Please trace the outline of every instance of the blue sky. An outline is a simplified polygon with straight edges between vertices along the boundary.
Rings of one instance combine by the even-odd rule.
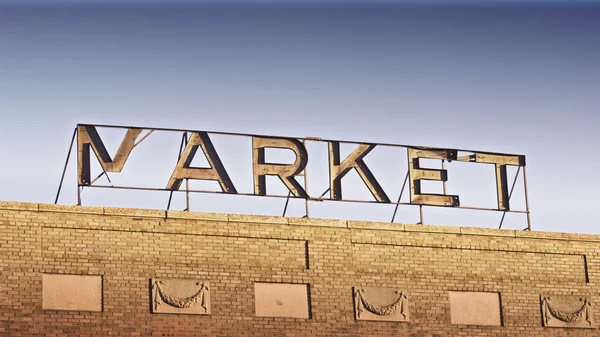
[[[234,5],[192,4],[122,6],[113,4],[0,5],[0,187],[0,200],[53,202],[72,131],[76,123],[122,124],[326,138],[458,148],[526,154],[528,179],[533,228],[539,230],[596,233],[596,194],[600,187],[598,94],[600,86],[600,5],[564,2],[476,5],[467,3],[426,5],[381,3],[285,5],[247,3]],[[113,180],[162,185],[173,170],[180,136],[158,135],[148,138],[121,176],[112,175]],[[487,167],[455,165],[449,167],[449,190],[459,193],[464,204],[487,205],[494,200],[493,176]],[[281,215],[283,200],[252,197],[193,195],[191,210]],[[248,143],[237,139],[214,139],[215,144],[239,191],[252,189]],[[88,190],[82,195],[85,205],[165,208],[168,194]],[[406,170],[405,154],[378,149],[368,156],[368,163],[392,199],[396,199]],[[393,205],[355,205],[329,202],[311,205],[311,217],[390,221]],[[501,213],[426,208],[425,223],[489,227],[497,227]],[[309,148],[312,194],[319,194],[327,187],[325,151],[318,147]],[[75,165],[70,166],[60,203],[76,203]],[[355,173],[348,175],[345,191],[350,196],[369,198]],[[397,222],[417,223],[418,208],[401,206]],[[505,228],[524,228],[525,222],[521,215],[508,215]],[[297,199],[290,204],[289,215],[303,216],[303,203]],[[104,133],[113,154],[122,134]],[[174,200],[173,209],[186,207],[180,194]],[[515,205],[522,205],[522,192],[516,191]],[[274,191],[285,193],[272,181]]]

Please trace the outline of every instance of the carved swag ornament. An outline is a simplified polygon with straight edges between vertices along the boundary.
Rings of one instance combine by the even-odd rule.
[[[570,327],[592,327],[592,317],[590,309],[591,303],[586,297],[559,297],[560,303],[555,303],[553,296],[542,296],[541,299],[543,320],[544,326],[551,327],[551,326]],[[570,309],[565,308],[565,302],[570,308]]]
[[[406,303],[407,297],[401,290],[395,290],[393,293],[398,296],[393,303],[386,305],[376,304],[369,300],[365,295],[368,291],[363,288],[357,288],[354,293],[355,301],[355,306],[357,319],[369,319],[363,316],[365,311],[373,315],[380,316],[380,319],[375,318],[375,320],[394,320],[405,321],[409,319],[406,311]],[[391,317],[384,319],[387,316],[396,316],[400,315],[399,319],[394,319]]]
[[[177,312],[172,309],[182,309],[180,313],[199,313],[209,314],[209,304],[207,300],[207,293],[209,289],[208,282],[196,282],[192,284],[200,288],[192,296],[184,297],[179,297],[169,293],[164,288],[165,284],[165,280],[153,280],[152,286],[153,296],[153,312]],[[164,304],[165,304],[173,308],[165,310],[158,308]],[[194,308],[199,305],[201,309]],[[183,281],[177,280],[176,281],[182,282]],[[182,310],[184,309],[190,309],[188,310]],[[189,312],[191,311],[195,311],[197,312]]]

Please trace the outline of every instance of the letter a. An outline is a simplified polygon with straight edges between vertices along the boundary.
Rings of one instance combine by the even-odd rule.
[[[215,180],[219,182],[222,191],[228,193],[236,194],[237,192],[224,167],[207,133],[205,132],[193,132],[171,177],[166,188],[170,190],[179,190],[183,179],[208,180]],[[211,167],[209,168],[198,168],[190,166],[198,148],[199,146],[205,155]]]

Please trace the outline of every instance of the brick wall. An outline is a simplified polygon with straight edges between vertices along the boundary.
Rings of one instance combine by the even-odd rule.
[[[547,328],[542,326],[540,294],[586,296],[593,304],[600,303],[600,236],[486,229],[235,215],[0,202],[0,335],[17,336],[393,336],[598,336],[598,329]],[[103,275],[103,312],[42,310],[42,277],[44,273],[59,274]],[[210,281],[211,315],[152,314],[150,308],[150,281],[154,278],[204,279]],[[254,282],[302,283],[310,285],[310,318],[256,317],[254,305]],[[356,286],[401,289],[407,293],[410,312],[410,322],[382,322],[355,320],[352,288]],[[497,292],[501,294],[502,326],[452,325],[450,319],[449,291]],[[600,323],[600,310],[593,310],[594,326]]]

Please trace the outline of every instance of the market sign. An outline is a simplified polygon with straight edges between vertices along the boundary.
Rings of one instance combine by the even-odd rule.
[[[328,140],[314,137],[298,138],[232,133],[156,128],[78,124],[73,137],[77,139],[78,203],[82,187],[103,187],[159,190],[172,192],[183,191],[182,183],[191,180],[206,180],[218,182],[220,189],[219,193],[240,194],[235,186],[241,182],[235,182],[230,178],[227,167],[222,161],[211,140],[211,135],[243,136],[251,138],[252,148],[252,161],[248,163],[253,173],[253,196],[283,197],[287,196],[268,194],[266,176],[277,176],[289,191],[288,197],[316,200],[349,201],[344,198],[341,181],[352,170],[356,171],[375,200],[354,200],[350,201],[476,209],[509,212],[529,213],[528,206],[526,210],[511,210],[510,197],[514,184],[510,188],[507,172],[507,166],[515,166],[525,174],[525,156],[521,155],[448,148],[438,148],[393,144],[379,144],[350,141]],[[182,133],[182,140],[178,161],[173,164],[171,176],[164,176],[163,188],[153,188],[141,186],[106,186],[95,184],[99,177],[108,173],[118,173],[124,170],[129,157],[138,145],[155,131]],[[485,208],[461,206],[459,195],[442,194],[423,193],[421,186],[423,181],[448,181],[448,175],[443,163],[454,161],[494,165],[497,206],[493,208]],[[393,201],[363,159],[378,146],[404,148],[408,161],[408,171],[404,182],[408,181],[410,197],[408,202]],[[329,162],[323,169],[328,170],[329,178],[328,196],[311,196],[298,178],[303,175],[309,159],[306,142],[320,142],[327,143]],[[98,132],[97,128],[118,128],[127,130],[116,153],[111,156]],[[265,154],[266,149],[282,149],[292,151],[295,155],[295,161],[289,164],[266,161]],[[442,161],[442,169],[425,168],[422,164],[422,159],[434,159]],[[92,158],[97,159],[102,169],[98,177],[93,178],[90,165]],[[344,159],[340,154],[340,144],[351,144],[355,149]],[[204,156],[208,163],[208,167],[192,167],[192,162],[196,156]],[[186,183],[185,192],[216,192],[205,190],[190,190]],[[524,179],[526,199],[527,204],[526,178]]]

